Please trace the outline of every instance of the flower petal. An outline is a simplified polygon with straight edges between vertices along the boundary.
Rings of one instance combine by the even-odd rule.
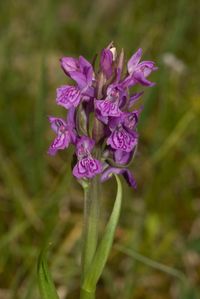
[[[73,169],[73,175],[79,179],[84,178],[91,178],[98,174],[102,172],[102,166],[100,161],[96,159],[94,159],[90,157],[85,157],[87,158],[84,158],[79,161],[78,162]]]
[[[142,54],[142,50],[140,47],[132,56],[129,60],[127,66],[129,74],[132,74],[133,73],[141,58]]]
[[[100,61],[100,65],[102,70],[105,75],[106,75],[107,79],[112,75],[112,70],[113,56],[112,52],[108,49],[103,49],[101,53]]]
[[[77,84],[80,89],[85,89],[83,88],[87,87],[88,83],[87,82],[87,73],[85,74],[82,73],[77,71],[74,71],[70,73],[70,77],[75,81],[76,81]]]
[[[102,173],[101,177],[101,181],[103,182],[111,178],[113,174],[122,174],[129,185],[135,189],[136,189],[137,185],[135,180],[131,172],[127,169],[118,168],[114,167],[109,167]]]
[[[134,130],[138,122],[139,115],[141,111],[137,110],[135,110],[131,112],[123,113],[123,125],[128,129],[132,131]]]
[[[65,121],[61,118],[60,118],[49,116],[48,118],[51,125],[52,130],[53,130],[57,135],[60,129],[62,130],[63,128],[63,130],[66,129],[67,125]]]
[[[91,152],[94,147],[95,143],[96,142],[92,139],[86,136],[82,136],[78,141],[76,145],[76,153],[78,158],[81,159],[86,156],[90,155]]]
[[[107,140],[107,144],[111,146],[113,149],[117,149],[122,150],[126,152],[131,152],[137,144],[137,140],[138,140],[136,133],[134,132],[131,133],[126,130],[121,126],[119,126],[112,132],[110,136]]]
[[[61,66],[65,73],[69,76],[70,76],[70,73],[77,70],[78,66],[78,59],[70,57],[64,57],[60,59]]]
[[[120,151],[122,150],[116,150],[114,153],[114,158],[116,163],[123,165],[127,164],[131,161],[133,154],[134,150],[130,152]]]
[[[57,89],[57,96],[56,100],[57,104],[62,106],[68,109],[72,107],[77,107],[80,102],[81,98],[81,93],[79,89],[77,87],[71,86],[65,85],[67,86],[61,86],[61,87]]]
[[[104,99],[106,100],[95,100],[95,108],[98,109],[103,117],[110,116],[117,117],[121,115],[122,113],[119,108],[119,102],[115,101],[115,102],[108,99]]]
[[[55,155],[58,150],[67,148],[69,145],[70,141],[70,137],[68,132],[66,130],[66,133],[63,133],[56,137],[50,146],[48,152],[48,154],[53,155]]]
[[[156,67],[154,62],[152,61],[142,61],[142,62],[138,64],[137,69],[137,71],[141,71],[144,75],[145,78],[150,75],[152,71],[156,71],[158,68]]]
[[[146,79],[143,72],[141,71],[136,71],[133,76],[134,79],[139,83],[145,86],[149,86],[151,87],[155,85],[155,83],[150,81]]]

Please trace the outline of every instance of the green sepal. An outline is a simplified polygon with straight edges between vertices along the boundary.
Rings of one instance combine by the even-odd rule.
[[[88,292],[92,292],[96,289],[96,285],[102,273],[110,252],[114,238],[116,227],[119,219],[121,207],[122,197],[122,188],[120,180],[117,175],[115,175],[117,183],[117,193],[113,209],[106,227],[105,230],[103,237],[97,249],[93,259],[89,268],[85,276],[85,278],[82,285],[82,290],[84,290]]]
[[[47,261],[46,256],[47,249],[44,249],[40,254],[38,260],[37,275],[40,293],[42,299],[59,299],[52,277],[48,269]]]

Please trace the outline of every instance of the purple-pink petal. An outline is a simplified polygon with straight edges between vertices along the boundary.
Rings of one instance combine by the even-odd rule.
[[[92,139],[86,136],[82,136],[78,141],[76,145],[76,153],[78,158],[81,159],[86,156],[90,155],[91,152],[94,147],[95,143],[96,142]]]
[[[133,74],[135,75],[133,76],[136,81],[141,84],[145,86],[149,86],[151,87],[155,85],[155,83],[150,81],[146,79],[143,72],[141,71],[137,71]]]
[[[72,72],[70,73],[70,77],[75,81],[76,81],[77,85],[78,85],[79,89],[81,89],[81,90],[88,86],[87,75],[87,73],[85,74],[82,73],[77,71]],[[89,83],[91,83],[90,81]]]
[[[142,50],[140,47],[132,56],[129,60],[127,66],[129,74],[132,74],[135,70],[135,69],[137,66],[142,56]]]
[[[81,56],[78,58],[64,57],[60,59],[61,65],[62,68],[67,75],[77,82],[78,85],[81,90],[87,86],[91,86],[92,82],[92,81],[94,78],[93,70],[92,65],[83,57]]]
[[[57,88],[57,96],[56,101],[58,105],[62,106],[67,109],[71,108],[72,107],[77,107],[80,102],[81,98],[81,93],[79,89],[77,87],[71,86],[65,85],[67,86],[62,86],[59,88]]]
[[[61,130],[61,131],[66,129],[67,125],[65,121],[61,118],[60,118],[49,116],[48,118],[51,125],[52,130],[53,130],[57,135],[60,130]]]
[[[101,54],[100,61],[100,65],[103,72],[106,76],[108,79],[112,74],[112,70],[113,56],[112,52],[108,49],[103,49]]]
[[[73,175],[79,179],[84,178],[91,178],[98,174],[102,172],[102,165],[100,161],[91,157],[87,157],[78,161],[78,162],[73,169]]]
[[[154,62],[152,61],[142,61],[142,62],[138,64],[137,68],[137,72],[138,70],[141,71],[144,75],[144,77],[146,77],[150,75],[152,71],[155,71],[159,68],[156,67]]]
[[[111,134],[109,138],[107,140],[107,144],[111,146],[114,149],[118,149],[127,152],[131,152],[137,144],[137,140],[138,140],[136,133],[131,133],[126,130],[121,126],[118,126]]]
[[[140,111],[136,110],[131,112],[125,113],[123,115],[123,124],[124,126],[132,131],[134,130],[138,122],[139,115]]]
[[[55,155],[58,150],[67,148],[69,145],[70,141],[70,137],[68,132],[67,131],[64,133],[62,133],[56,137],[50,146],[48,150],[48,154],[53,155]]]
[[[78,67],[78,59],[70,57],[64,57],[60,59],[61,66],[65,73],[69,76],[71,72],[76,71]]]
[[[131,160],[133,155],[134,150],[130,152],[126,152],[121,150],[115,150],[114,153],[114,158],[115,162],[119,164],[124,165],[128,164]]]
[[[98,109],[103,117],[110,116],[117,117],[121,115],[122,113],[119,108],[119,103],[116,101],[112,101],[106,98],[105,100],[95,100],[95,108]]]
[[[135,189],[136,189],[137,185],[135,180],[132,174],[129,170],[125,168],[125,169],[114,167],[109,167],[102,173],[101,177],[101,181],[103,182],[106,181],[111,178],[113,174],[119,174],[123,175],[128,184]]]

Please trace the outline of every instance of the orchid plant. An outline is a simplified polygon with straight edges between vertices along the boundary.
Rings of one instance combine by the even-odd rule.
[[[97,283],[107,260],[113,241],[116,227],[119,219],[122,197],[122,190],[119,175],[123,176],[129,186],[136,189],[136,182],[132,173],[128,168],[136,152],[138,141],[137,126],[141,110],[135,108],[135,104],[144,92],[131,92],[133,86],[140,85],[149,88],[155,84],[146,78],[157,69],[153,61],[140,61],[142,56],[142,48],[137,50],[128,61],[127,65],[124,64],[124,49],[118,54],[112,42],[100,53],[99,65],[95,73],[96,57],[93,65],[81,56],[79,58],[63,57],[60,61],[62,69],[67,76],[76,82],[76,86],[64,85],[57,89],[56,103],[68,111],[66,119],[49,116],[50,125],[56,136],[49,148],[48,153],[53,156],[60,150],[66,150],[70,145],[74,146],[73,174],[82,186],[84,191],[84,215],[83,230],[82,253],[81,286],[80,299],[94,299]],[[117,181],[117,193],[113,208],[102,238],[99,241],[99,213],[100,185],[114,175]],[[40,256],[38,264],[38,277],[42,299],[59,299],[47,266],[44,250]]]

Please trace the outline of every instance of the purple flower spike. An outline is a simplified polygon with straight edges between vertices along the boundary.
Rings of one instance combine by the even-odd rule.
[[[112,132],[110,136],[107,140],[107,144],[111,146],[114,149],[121,150],[127,152],[131,152],[137,144],[138,138],[137,133],[135,132],[130,132],[123,127],[122,125],[118,125],[116,129]]]
[[[112,70],[113,56],[112,52],[108,49],[103,49],[101,54],[100,61],[100,65],[103,72],[108,79],[112,74]]]
[[[155,84],[147,79],[150,74],[157,69],[154,62],[150,61],[141,61],[142,53],[141,47],[133,54],[126,65],[124,62],[124,50],[117,51],[112,42],[105,48],[101,51],[98,69],[94,70],[91,63],[81,56],[77,58],[68,57],[64,57],[60,60],[62,68],[66,75],[76,82],[75,86],[63,85],[57,89],[56,101],[59,106],[63,106],[68,112],[66,121],[60,118],[50,117],[51,127],[57,136],[51,145],[48,151],[50,155],[55,155],[58,150],[65,149],[71,144],[75,147],[75,151],[76,165],[73,164],[73,175],[78,179],[91,179],[96,175],[102,173],[102,181],[107,180],[114,173],[123,175],[129,185],[135,188],[136,184],[131,172],[127,168],[134,158],[137,149],[138,139],[137,126],[139,119],[141,108],[135,110],[134,105],[143,93],[136,90],[132,92],[131,88],[138,84],[145,86],[152,86]],[[98,151],[98,160],[96,155]]]
[[[101,177],[101,181],[103,182],[111,178],[113,174],[119,174],[123,175],[129,186],[134,188],[135,190],[137,187],[137,185],[135,180],[132,174],[129,170],[125,168],[125,169],[113,167],[109,167],[102,173]]]
[[[84,178],[91,178],[98,174],[102,172],[102,167],[101,162],[96,159],[91,158],[93,157],[86,157],[78,161],[78,162],[73,169],[73,175],[77,178],[79,179]]]
[[[48,153],[51,155],[55,155],[58,150],[67,148],[68,147],[71,140],[71,134],[69,129],[68,126],[64,120],[60,118],[50,117],[49,116],[49,120],[52,128],[57,135],[57,136],[52,143],[49,148]]]

